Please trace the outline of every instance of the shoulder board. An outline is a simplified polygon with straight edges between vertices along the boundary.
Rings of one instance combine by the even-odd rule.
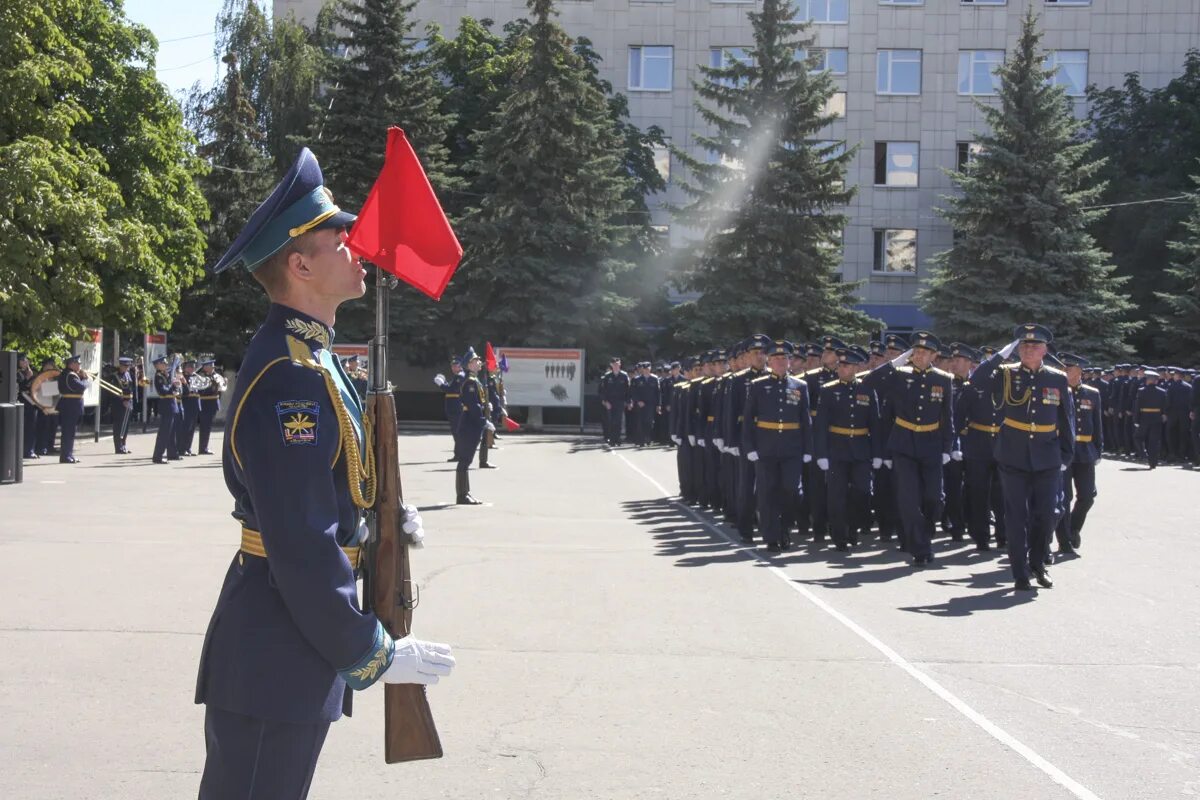
[[[773,377],[773,373],[767,373],[753,379],[750,383],[757,383],[762,382],[769,379],[769,378]]]
[[[1065,372],[1056,368],[1052,367],[1048,365],[1043,365],[1045,370],[1051,374],[1064,377],[1067,376]]]
[[[1081,388],[1086,392],[1088,392],[1096,394],[1100,394],[1100,391],[1095,387],[1085,384],[1081,384]]]
[[[823,367],[817,367],[800,374],[806,378],[810,376],[818,375],[823,371]]]
[[[906,365],[896,368],[898,372],[902,372],[910,375],[913,371],[913,367]]]
[[[741,376],[746,374],[750,372],[750,368],[745,368],[733,374],[735,376]]]
[[[1013,362],[1011,363],[1005,363],[1000,365],[1000,369],[1005,370],[1012,371],[1020,368],[1021,365],[1020,362]]]
[[[700,379],[699,383],[703,385],[711,383],[714,381],[714,377],[706,377],[701,379]]]
[[[935,367],[930,370],[936,375],[953,380],[954,378],[953,374]]]
[[[822,388],[832,388],[836,386],[840,381],[836,379],[822,384]]]
[[[686,388],[690,385],[691,381],[686,379],[678,381],[673,384],[673,388],[678,389]]]
[[[321,369],[319,364],[313,357],[312,349],[305,343],[296,337],[290,335],[286,335],[289,358],[293,364],[316,370]]]

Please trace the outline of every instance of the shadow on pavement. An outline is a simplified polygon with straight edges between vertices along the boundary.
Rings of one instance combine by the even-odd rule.
[[[968,616],[984,611],[1004,610],[1033,601],[1038,592],[1017,592],[1010,587],[1005,587],[983,593],[955,597],[943,603],[921,606],[900,607],[899,610],[943,617],[957,617]]]

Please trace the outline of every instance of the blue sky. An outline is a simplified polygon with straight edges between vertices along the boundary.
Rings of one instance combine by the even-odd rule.
[[[128,19],[149,27],[159,40],[160,46],[157,60],[158,78],[178,97],[194,83],[199,82],[206,88],[214,84],[218,76],[219,59],[213,56],[215,18],[224,3],[220,0],[125,0],[125,11]]]

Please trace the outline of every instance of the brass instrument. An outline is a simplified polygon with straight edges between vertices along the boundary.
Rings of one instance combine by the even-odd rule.
[[[189,389],[194,393],[199,393],[209,389],[213,382],[211,377],[198,372],[188,376],[188,381]]]
[[[30,384],[29,395],[34,404],[46,414],[58,414],[56,406],[60,395],[57,382],[61,370],[54,368],[39,373]]]

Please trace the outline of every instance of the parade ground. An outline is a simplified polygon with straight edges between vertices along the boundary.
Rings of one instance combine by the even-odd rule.
[[[446,754],[442,760],[387,766],[383,760],[383,690],[377,686],[356,696],[354,717],[333,724],[313,785],[313,798],[614,798],[972,798],[1169,798],[1200,796],[1200,547],[1196,519],[1197,474],[1105,461],[1098,469],[1099,498],[1083,533],[1081,557],[1052,567],[1055,589],[1015,595],[1004,554],[938,538],[934,568],[915,573],[896,548],[871,539],[849,557],[807,544],[771,560],[704,515],[675,503],[675,454],[663,449],[607,451],[596,437],[509,436],[492,457],[501,469],[472,473],[472,491],[486,506],[456,507],[448,433],[402,434],[400,448],[405,498],[422,508],[428,546],[412,555],[421,595],[413,632],[452,645],[459,665],[429,696]],[[197,659],[207,622],[239,538],[217,455],[153,466],[151,434],[130,436],[131,456],[113,456],[109,440],[80,442],[78,465],[27,461],[24,484],[0,487],[0,717],[0,797],[21,800],[99,798],[160,800],[195,797],[204,759],[203,708],[193,704]]]

